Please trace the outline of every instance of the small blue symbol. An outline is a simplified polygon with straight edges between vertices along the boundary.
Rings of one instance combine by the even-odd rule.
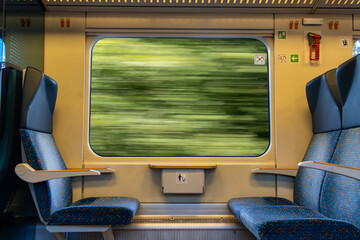
[[[188,173],[186,172],[177,172],[176,175],[176,183],[179,184],[187,184],[188,180]]]
[[[185,182],[185,180],[184,176],[181,175],[183,174],[179,174],[178,177],[178,181],[181,182]]]

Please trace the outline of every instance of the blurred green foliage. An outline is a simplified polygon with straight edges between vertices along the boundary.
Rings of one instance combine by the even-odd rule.
[[[360,54],[360,40],[357,40],[354,45],[353,48],[353,56],[355,56],[359,54]]]
[[[269,107],[267,53],[266,47],[257,39],[208,39],[186,38],[106,38],[97,42],[93,49],[92,56],[91,103],[90,118],[90,145],[94,152],[103,156],[257,156],[263,154],[268,148],[270,136],[269,131]],[[254,65],[254,55],[265,54],[266,65]]]

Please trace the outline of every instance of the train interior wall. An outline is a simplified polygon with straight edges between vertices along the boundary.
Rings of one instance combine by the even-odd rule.
[[[90,152],[87,140],[89,62],[87,54],[89,46],[86,35],[91,29],[92,17],[96,18],[97,25],[103,19],[103,26],[110,22],[122,24],[118,26],[109,26],[119,29],[131,30],[130,35],[138,29],[150,28],[162,22],[169,22],[181,29],[189,28],[184,18],[188,18],[194,24],[200,25],[213,15],[184,16],[178,15],[147,15],[140,18],[129,15],[106,17],[102,18],[81,13],[47,13],[45,19],[45,37],[44,72],[59,82],[59,95],[55,111],[54,134],[61,152],[69,167],[84,167],[105,166],[114,168],[118,174],[114,177],[94,181],[86,178],[83,187],[80,181],[75,190],[75,198],[93,195],[103,195],[110,192],[116,195],[125,195],[139,198],[143,203],[166,202],[196,202],[219,203],[225,202],[232,197],[258,195],[276,195],[292,199],[292,181],[278,176],[276,187],[274,176],[255,176],[250,173],[251,168],[262,166],[295,167],[302,158],[312,134],[310,117],[305,96],[305,83],[324,72],[333,68],[352,56],[352,43],[345,47],[340,44],[343,38],[353,41],[353,19],[352,15],[344,16],[315,16],[323,18],[325,23],[321,26],[301,26],[296,30],[289,30],[289,22],[312,16],[294,15],[256,16],[259,22],[271,22],[257,28],[265,28],[276,33],[283,30],[287,30],[287,39],[270,38],[269,42],[271,59],[271,117],[272,143],[269,151],[263,157],[234,159],[230,158],[204,159],[181,159],[181,161],[217,162],[217,169],[206,174],[206,192],[200,196],[164,196],[160,190],[160,173],[147,167],[149,163],[171,161],[175,160],[163,158],[137,159],[101,158]],[[319,63],[310,63],[308,42],[306,35],[309,31],[322,34],[320,59]],[[249,23],[244,20],[250,16],[216,16],[218,22],[224,22],[229,25],[243,22],[243,26]],[[299,54],[300,63],[291,63],[288,58],[287,63],[280,62],[279,57],[285,55],[289,58],[290,54]],[[71,19],[71,29],[61,29],[59,22],[63,17]],[[328,21],[339,21],[339,30],[329,30]],[[203,28],[210,31],[215,27],[208,24]],[[232,186],[242,186],[237,189]],[[132,187],[127,187],[130,182]]]
[[[206,206],[215,206],[216,214],[208,213],[200,208],[188,219],[183,221],[196,227],[194,220],[201,215],[204,220],[220,216],[218,223],[232,217],[224,205],[230,198],[244,196],[278,196],[292,199],[294,181],[291,177],[264,175],[252,175],[251,168],[263,167],[295,168],[302,159],[312,134],[311,119],[306,100],[305,91],[305,84],[315,77],[337,66],[352,56],[353,38],[360,35],[360,17],[351,15],[255,14],[250,15],[222,14],[187,14],[183,13],[169,14],[105,14],[66,12],[46,12],[42,20],[28,13],[25,18],[34,19],[31,27],[41,29],[36,31],[23,30],[21,42],[28,42],[20,67],[26,68],[26,64],[39,68],[58,82],[59,88],[54,117],[54,135],[59,149],[68,167],[110,167],[116,170],[116,175],[73,179],[74,201],[84,197],[109,195],[134,197],[139,199],[144,206],[139,213],[136,227],[126,229],[114,228],[115,239],[216,239],[253,239],[251,235],[240,225],[207,229],[192,230],[185,227],[181,228],[181,214],[177,215],[176,210],[167,209],[165,204],[198,204]],[[271,145],[266,154],[257,158],[153,158],[102,158],[93,153],[88,145],[89,83],[90,71],[89,67],[90,47],[97,35],[118,36],[132,36],[169,35],[169,33],[182,36],[192,35],[201,36],[245,36],[260,35],[269,46],[271,141]],[[149,168],[149,163],[171,162],[185,162],[216,163],[218,168],[206,172],[205,191],[203,195],[164,195],[161,191],[161,174],[159,170]],[[17,216],[35,217],[36,213],[25,183],[21,186],[12,204],[12,210]],[[156,204],[163,208],[161,214],[180,219],[177,227],[165,227],[157,229],[143,226],[158,218]],[[321,34],[320,60],[316,63],[309,61],[308,31]],[[34,225],[25,223],[25,232],[30,231],[36,239],[48,239],[52,238],[40,222]],[[323,18],[324,24],[307,26],[300,24],[305,17],[314,18]],[[70,234],[69,239],[86,239],[91,235],[85,234]],[[289,21],[300,21],[299,29],[289,29]],[[339,21],[339,29],[329,29],[329,21]],[[67,28],[61,27],[61,19],[70,19],[71,25]],[[287,39],[280,39],[278,35],[279,31],[286,31]],[[292,54],[297,54],[299,61],[293,63],[290,58]],[[25,16],[14,16],[14,23]],[[30,44],[38,47],[37,51],[31,51]],[[97,239],[101,235],[92,234],[91,238]],[[343,44],[344,40],[349,41],[348,45]],[[198,33],[192,29],[201,29]]]

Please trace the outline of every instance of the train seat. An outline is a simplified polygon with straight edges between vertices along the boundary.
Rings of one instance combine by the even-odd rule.
[[[339,92],[342,108],[342,125],[343,129],[339,138],[338,145],[334,152],[333,157],[330,163],[358,169],[360,168],[360,110],[360,54],[339,66],[337,73]],[[320,212],[326,216],[337,219],[349,222],[360,228],[360,172],[356,173],[359,177],[358,180],[342,175],[327,172],[324,179],[322,190],[320,205]]]
[[[17,166],[15,171],[20,178],[29,182],[30,189],[40,218],[50,232],[54,232],[58,239],[65,237],[58,232],[92,232],[96,231],[103,232],[104,238],[113,239],[111,225],[129,224],[139,208],[139,202],[136,198],[120,197],[95,197],[85,198],[73,203],[72,201],[71,176],[97,175],[102,171],[81,169],[67,171],[67,168],[57,148],[52,132],[52,120],[57,94],[57,83],[52,79],[36,69],[29,67],[26,72],[23,92],[20,130],[20,134],[25,157],[23,159],[24,163]],[[111,171],[104,170],[105,173]],[[87,225],[91,225],[90,229]]]
[[[334,95],[331,86],[336,85],[336,70],[334,69],[314,79],[307,84],[306,90],[310,111],[312,115],[313,127],[314,134],[310,142],[306,153],[302,161],[314,161],[329,162],[336,145],[338,138],[340,134],[341,124],[340,101]],[[317,211],[319,210],[319,195],[321,183],[325,173],[322,171],[311,169],[300,168],[297,174],[294,196],[295,203],[287,199],[276,197],[252,197],[234,198],[228,201],[229,208],[233,214],[237,215],[242,209],[255,206],[298,205],[305,206]],[[328,116],[331,115],[333,120],[331,125],[328,124],[324,127],[326,120],[322,115]]]
[[[277,198],[273,198],[262,205],[260,200],[254,202],[254,198],[242,198],[231,199],[228,204],[230,211],[259,239],[350,239],[360,239],[358,208],[360,199],[358,193],[359,185],[357,180],[336,174],[300,166],[296,177],[294,193],[294,200],[297,205],[288,202]],[[348,161],[355,162],[346,156],[357,152],[348,153],[350,147],[348,142],[352,137],[344,133],[348,130],[340,130],[346,117],[339,106],[340,102],[343,107],[344,98],[348,98],[348,92],[344,91],[342,95],[337,95],[335,71],[333,70],[307,83],[306,90],[309,106],[312,117],[314,134],[302,162],[307,163],[315,161],[360,167],[355,164],[343,164]],[[338,84],[342,82],[338,75],[341,70],[337,70]],[[333,192],[336,187],[340,188],[338,192]],[[357,141],[353,139],[355,150]],[[353,135],[356,129],[352,129]],[[339,85],[339,92],[341,93],[341,89]],[[335,177],[340,179],[331,179]]]

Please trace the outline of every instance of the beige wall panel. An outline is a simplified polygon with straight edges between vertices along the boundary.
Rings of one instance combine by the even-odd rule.
[[[356,30],[360,30],[360,15],[354,15],[353,18],[353,29]]]
[[[87,13],[86,28],[89,29],[120,29],[139,28],[144,29],[148,28],[157,29],[231,29],[252,29],[250,30],[259,29],[263,30],[266,29],[273,29],[273,14],[241,14],[243,15],[235,14],[228,14],[224,15],[218,14],[192,14],[156,13],[131,14],[113,14]]]
[[[306,150],[312,134],[312,130],[311,117],[308,109],[305,91],[306,83],[323,73],[337,66],[346,60],[352,57],[352,16],[302,15],[275,15],[275,54],[274,59],[275,63],[276,115],[276,159],[277,167],[296,167],[297,163],[301,161]],[[321,33],[322,36],[320,48],[320,61],[317,63],[310,63],[308,41],[306,35],[309,32]],[[278,184],[278,192],[279,196],[292,197],[293,183],[286,178],[283,182]],[[318,18],[323,18],[324,22],[323,26],[303,26],[301,23],[303,17]],[[300,63],[290,63],[289,56],[294,53],[300,54]],[[339,30],[329,30],[329,21],[339,21]],[[350,39],[349,47],[341,47],[340,43],[342,36]],[[289,29],[289,23],[291,20],[300,22],[299,29]],[[287,31],[287,40],[277,38],[278,31]],[[287,63],[279,63],[278,58],[280,54],[288,56]],[[284,178],[278,178],[279,181]]]
[[[324,19],[323,26],[305,26],[301,24],[303,15],[284,15],[280,14],[275,16],[275,36],[272,72],[276,73],[271,84],[275,87],[275,107],[273,103],[272,111],[276,111],[276,123],[272,138],[272,148],[267,154],[259,158],[244,158],[240,160],[229,158],[207,158],[201,159],[185,158],[176,158],[175,162],[221,162],[216,170],[206,170],[206,186],[204,195],[182,196],[162,195],[160,188],[160,170],[149,169],[148,163],[169,161],[169,159],[102,158],[92,153],[87,144],[87,131],[83,131],[88,127],[88,85],[86,48],[90,46],[85,41],[85,27],[96,28],[105,22],[108,28],[120,28],[155,27],[164,28],[184,25],[188,21],[192,21],[191,25],[211,29],[223,27],[241,29],[242,23],[233,16],[224,17],[216,16],[222,21],[213,23],[209,15],[200,19],[187,17],[184,22],[181,18],[171,17],[171,21],[163,22],[161,18],[151,19],[151,16],[143,15],[139,18],[128,15],[120,15],[116,22],[115,15],[104,15],[90,14],[86,24],[84,13],[53,13],[46,13],[45,24],[45,57],[44,72],[59,83],[58,97],[54,117],[54,136],[60,151],[68,167],[95,167],[100,165],[116,169],[115,175],[85,178],[83,196],[99,196],[104,195],[127,196],[139,198],[143,202],[225,202],[232,197],[249,196],[275,196],[275,177],[268,175],[252,175],[249,170],[262,165],[270,167],[275,164],[275,149],[277,167],[296,167],[303,157],[312,134],[311,118],[306,101],[305,90],[306,83],[315,77],[337,66],[352,56],[352,42],[349,47],[341,47],[341,38],[348,38],[352,41],[352,16],[315,15]],[[321,33],[320,59],[319,63],[310,63],[308,59],[309,55],[307,32]],[[286,177],[278,177],[277,191],[279,196],[292,199],[293,181]],[[272,18],[252,15],[255,29],[268,29],[273,27]],[[74,198],[78,199],[81,194],[81,182],[78,178],[75,182]],[[339,30],[329,30],[329,21],[339,21]],[[289,29],[289,20],[300,21],[299,29]],[[287,40],[281,40],[277,38],[277,31],[287,31]],[[70,28],[60,26],[61,19],[70,19],[71,23]],[[290,63],[290,54],[299,54],[299,63]],[[287,55],[287,63],[278,63],[278,55]],[[273,45],[271,39],[269,45]]]
[[[115,170],[115,174],[105,176],[91,177],[87,177],[84,186],[84,197],[93,196],[103,196],[108,195],[133,197],[138,198],[142,203],[161,202],[178,203],[195,202],[218,203],[226,202],[231,198],[235,197],[256,196],[275,196],[275,180],[273,175],[255,175],[251,173],[251,169],[258,167],[258,165],[219,165],[216,169],[210,170],[206,170],[205,177],[205,190],[204,194],[190,195],[165,195],[161,193],[161,170],[157,169],[150,169],[148,164],[114,164],[109,166]],[[85,167],[92,168],[100,167],[102,164],[86,164]],[[272,167],[267,164],[262,167]]]
[[[85,15],[76,13],[46,13],[45,59],[45,73],[54,78],[59,83],[59,94],[54,117],[54,137],[67,165],[71,167],[111,167],[117,171],[114,175],[84,178],[83,192],[81,195],[81,183],[80,179],[75,180],[75,200],[81,197],[110,195],[135,197],[144,202],[227,202],[231,197],[252,196],[275,196],[275,177],[270,175],[251,175],[251,169],[262,166],[273,167],[275,162],[275,153],[274,134],[272,136],[272,147],[265,155],[258,158],[180,158],[173,159],[159,158],[103,158],[94,154],[88,146],[88,106],[89,79],[88,72],[89,56],[85,56],[86,49],[90,47],[91,42],[85,43]],[[206,171],[206,180],[205,193],[201,195],[162,195],[161,188],[160,170],[155,170],[148,167],[148,163],[171,162],[214,162],[219,164],[217,169]],[[66,21],[68,17],[71,21],[71,28],[61,28],[60,23],[62,18]],[[272,46],[272,38],[268,44]],[[274,131],[274,125],[272,125],[272,134]],[[274,116],[272,111],[272,121]]]
[[[267,153],[257,158],[247,157],[240,158],[224,157],[205,157],[201,158],[193,157],[177,157],[173,158],[161,157],[108,157],[104,158],[93,153],[88,143],[88,131],[84,131],[84,166],[89,168],[96,167],[110,167],[116,170],[115,176],[101,176],[99,183],[94,178],[85,178],[84,185],[84,196],[101,196],[105,195],[126,196],[136,197],[142,202],[162,203],[171,202],[203,202],[210,203],[227,202],[231,197],[252,196],[275,196],[275,177],[266,175],[253,175],[250,170],[261,166],[274,167],[275,161],[275,146],[274,111],[272,106],[271,120],[272,118],[271,133],[272,131],[271,147]],[[216,170],[206,170],[206,180],[205,193],[201,195],[165,195],[161,193],[161,171],[147,167],[149,163],[213,163],[219,164]],[[85,106],[89,106],[89,80],[85,81]],[[154,19],[149,18],[142,25],[137,26],[141,29],[157,25],[150,24]],[[121,22],[119,17],[115,22],[120,22],[124,26],[132,26],[133,22],[128,19]],[[88,36],[86,49],[90,49],[92,43],[96,38]],[[88,117],[84,117],[84,129],[88,129],[89,124]],[[270,47],[273,46],[273,38],[265,38]],[[270,97],[273,105],[274,102],[273,83]],[[208,36],[214,35],[218,36],[219,32],[215,34],[208,30]],[[88,116],[89,107],[85,107],[85,116]],[[86,79],[89,79],[88,73],[91,71],[87,68],[86,73]],[[173,26],[180,26],[182,22],[178,22]],[[192,26],[200,23],[195,21]],[[85,61],[89,61],[89,56],[87,56]],[[270,57],[274,53],[270,50]],[[104,21],[103,23],[97,26],[104,26]],[[88,68],[90,62],[85,65]],[[231,36],[240,36],[234,34]]]
[[[77,13],[46,13],[45,20],[45,57],[44,72],[58,82],[58,95],[54,115],[54,137],[60,152],[67,165],[69,168],[82,167],[83,155],[83,117],[84,95],[84,77],[85,41],[85,14]],[[74,200],[80,198],[81,188],[79,179],[74,180]],[[66,20],[70,19],[70,28],[66,28]],[[65,27],[61,27],[61,19],[65,20]]]

